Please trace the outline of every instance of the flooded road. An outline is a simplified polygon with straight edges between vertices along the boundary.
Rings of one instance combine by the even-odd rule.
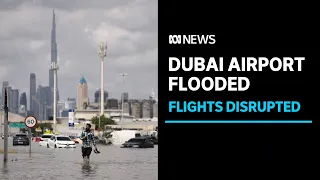
[[[0,180],[24,180],[28,179],[37,180],[58,180],[63,179],[68,180],[79,179],[102,180],[100,179],[111,180],[158,180],[158,147],[147,149],[133,149],[121,148],[118,146],[97,146],[101,154],[96,154],[92,152],[90,163],[88,164],[83,163],[80,146],[74,149],[56,149],[43,147],[39,147],[37,142],[32,142],[32,153],[29,157],[29,146],[18,146],[12,147],[12,140],[10,137],[9,142],[9,151],[15,151],[15,153],[9,155],[9,161],[5,165],[3,162],[3,154],[0,154]],[[3,140],[0,138],[0,149],[3,149]]]

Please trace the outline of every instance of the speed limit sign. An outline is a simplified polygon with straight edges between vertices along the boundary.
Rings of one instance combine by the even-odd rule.
[[[33,116],[27,116],[25,119],[25,125],[29,128],[33,128],[37,123],[37,121],[35,117]]]

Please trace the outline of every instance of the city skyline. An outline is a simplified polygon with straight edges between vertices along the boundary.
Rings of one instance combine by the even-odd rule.
[[[58,53],[57,57],[60,68],[58,72],[60,100],[64,100],[68,98],[77,98],[77,85],[82,74],[84,75],[88,83],[90,101],[94,100],[94,93],[100,86],[100,61],[98,55],[98,46],[101,41],[107,40],[108,46],[108,55],[105,60],[105,90],[109,92],[109,97],[120,99],[122,91],[128,92],[132,98],[146,99],[149,95],[153,87],[157,93],[157,8],[156,2],[140,1],[102,2],[77,4],[72,7],[72,2],[64,1],[62,2],[44,2],[32,4],[28,2],[17,4],[12,3],[5,11],[0,8],[0,26],[5,28],[0,29],[0,53],[2,58],[0,65],[0,80],[9,82],[11,87],[27,94],[28,101],[30,96],[30,73],[35,73],[37,85],[49,86],[49,77],[48,72],[51,60],[51,47],[52,11],[55,10],[56,17],[56,36]],[[121,77],[117,77],[119,73],[128,73],[123,87]],[[0,2],[1,7],[8,5]]]

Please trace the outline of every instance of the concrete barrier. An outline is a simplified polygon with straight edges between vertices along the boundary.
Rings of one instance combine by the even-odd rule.
[[[35,142],[40,142],[40,139],[42,138],[38,137],[32,137],[32,141]]]

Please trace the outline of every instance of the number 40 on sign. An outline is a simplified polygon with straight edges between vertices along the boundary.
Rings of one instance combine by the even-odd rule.
[[[37,123],[37,121],[35,117],[33,116],[27,116],[25,119],[25,125],[29,128],[33,128]]]

